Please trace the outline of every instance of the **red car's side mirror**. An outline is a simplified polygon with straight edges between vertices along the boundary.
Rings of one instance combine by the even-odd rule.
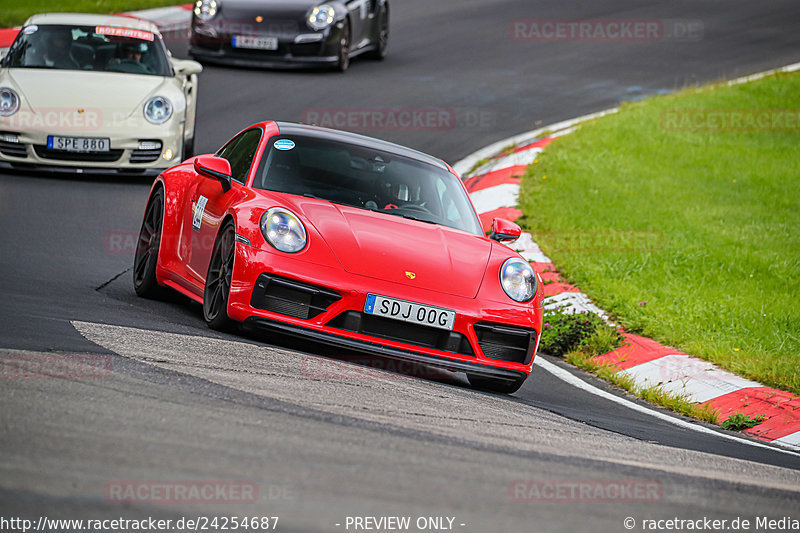
[[[500,218],[495,218],[492,222],[490,238],[499,242],[510,241],[516,240],[521,236],[522,230],[517,224],[508,220]]]
[[[232,173],[229,161],[227,159],[210,155],[197,156],[194,161],[194,170],[199,174],[209,178],[214,179],[220,182],[224,191],[226,192],[231,189]]]

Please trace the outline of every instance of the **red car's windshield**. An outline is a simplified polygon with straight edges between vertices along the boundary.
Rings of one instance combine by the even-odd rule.
[[[280,137],[272,138],[263,157],[253,187],[269,190],[323,199],[332,202],[447,226],[483,236],[479,221],[458,178],[445,169],[391,153],[346,143],[302,136]]]
[[[163,44],[158,35],[148,31],[110,26],[32,25],[22,29],[3,62],[3,66],[14,68],[46,68],[51,69],[101,71],[163,76],[171,76],[172,72]]]

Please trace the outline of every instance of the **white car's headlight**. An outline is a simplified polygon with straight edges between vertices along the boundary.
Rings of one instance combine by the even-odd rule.
[[[18,94],[12,89],[5,87],[0,87],[0,116],[10,116],[17,112],[20,106],[20,100]]]
[[[313,8],[310,12],[307,20],[310,27],[316,31],[320,31],[326,29],[334,22],[336,14],[334,8],[328,4],[324,4]]]
[[[193,12],[198,19],[205,21],[212,19],[217,14],[219,6],[217,0],[197,0],[194,5]]]
[[[261,229],[262,233],[266,239],[272,246],[281,251],[289,253],[293,253],[301,251],[306,245],[307,241],[307,233],[301,221],[294,214],[287,210],[279,207],[275,207],[268,210],[261,218]]]
[[[500,271],[500,281],[504,291],[512,299],[519,302],[525,302],[529,301],[534,297],[536,290],[536,276],[531,266],[525,261],[519,258],[511,258],[504,263]]]
[[[172,115],[173,111],[173,107],[170,101],[166,98],[160,96],[156,96],[149,99],[144,106],[144,115],[148,122],[155,124],[161,124],[167,121]]]

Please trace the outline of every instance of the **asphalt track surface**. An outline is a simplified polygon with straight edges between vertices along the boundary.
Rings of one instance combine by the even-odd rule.
[[[113,370],[101,379],[1,379],[0,397],[0,516],[79,518],[279,515],[283,531],[345,531],[345,516],[451,516],[462,531],[625,531],[623,521],[662,518],[800,517],[800,457],[681,429],[582,392],[540,370],[511,398],[474,392],[459,375],[425,379],[347,365],[347,354],[289,339],[217,334],[206,329],[198,306],[185,301],[155,302],[136,299],[131,286],[132,247],[124,245],[138,230],[149,184],[138,180],[60,178],[0,175],[0,347],[5,355],[95,355],[108,358]],[[391,53],[384,63],[356,60],[345,75],[322,72],[275,72],[208,67],[201,78],[196,151],[213,151],[238,130],[259,119],[301,120],[309,109],[434,108],[452,113],[458,123],[445,130],[364,130],[370,134],[417,148],[453,162],[487,144],[539,126],[696,83],[749,74],[800,60],[800,5],[793,1],[660,1],[559,2],[448,0],[396,0],[392,6]],[[702,39],[686,42],[516,42],[509,37],[511,20],[528,18],[677,19],[702,22]],[[221,504],[110,503],[103,495],[107,483],[117,481],[248,480],[260,487],[257,503]],[[653,501],[514,501],[508,487],[516,480],[656,483],[660,491]],[[176,38],[169,43],[176,55],[185,56],[186,42]]]

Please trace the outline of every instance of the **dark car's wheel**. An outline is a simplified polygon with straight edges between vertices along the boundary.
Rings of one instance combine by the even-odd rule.
[[[147,207],[137,243],[134,260],[133,275],[134,289],[138,296],[148,298],[158,298],[164,295],[164,288],[158,285],[156,278],[156,267],[161,241],[163,224],[164,202],[164,196],[163,189],[159,188],[154,193]]]
[[[235,229],[233,223],[229,222],[222,227],[215,243],[206,279],[203,302],[203,310],[204,318],[209,327],[216,330],[229,330],[233,324],[227,313],[227,309],[233,270],[235,253]]]
[[[520,378],[514,381],[510,381],[484,377],[468,373],[467,376],[469,383],[475,388],[487,391],[503,394],[511,394],[517,391],[525,381],[525,378]]]
[[[344,72],[348,69],[350,62],[350,57],[351,35],[349,20],[344,18],[341,34],[338,53],[339,57],[336,66],[337,71]]]
[[[389,35],[389,15],[388,6],[384,3],[379,12],[377,18],[376,48],[370,52],[369,51],[368,58],[376,60],[383,60],[387,54]]]

